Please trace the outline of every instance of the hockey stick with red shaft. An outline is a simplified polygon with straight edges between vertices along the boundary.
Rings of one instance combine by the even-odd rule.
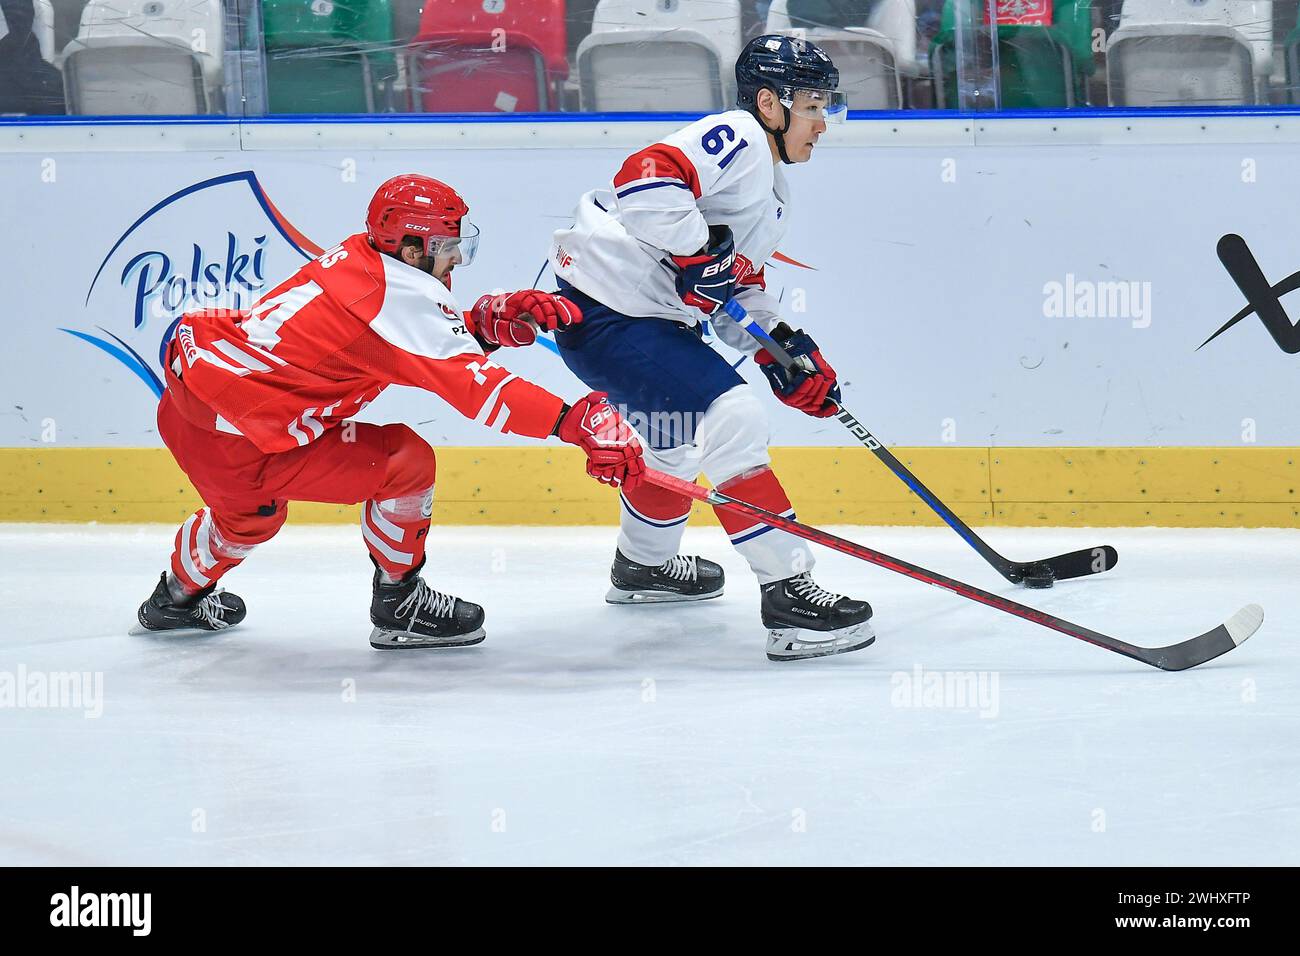
[[[838,411],[835,417],[843,425],[996,570],[1010,582],[1036,588],[1051,587],[1055,581],[1103,572],[1115,566],[1119,558],[1114,547],[1105,546],[1082,550],[1034,561],[1012,561],[994,550],[941,501],[841,404],[836,402]],[[749,316],[743,307],[733,299],[724,304],[723,309],[737,325],[759,341],[784,369],[808,370]]]
[[[1185,670],[1224,654],[1249,638],[1263,622],[1263,609],[1256,604],[1247,605],[1222,624],[1196,637],[1164,647],[1152,648],[1137,646],[1018,603],[837,536],[763,509],[720,492],[647,468],[644,479],[654,485],[747,517],[810,541],[962,596],[1086,642],[1164,670],[1174,671]]]

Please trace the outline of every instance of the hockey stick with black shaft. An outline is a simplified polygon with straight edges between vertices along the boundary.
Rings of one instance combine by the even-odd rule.
[[[1137,646],[1018,603],[775,513],[717,491],[647,468],[644,479],[656,486],[740,515],[925,583],[948,590],[964,597],[1108,650],[1164,670],[1174,671],[1185,670],[1224,654],[1249,638],[1263,622],[1263,609],[1256,604],[1247,605],[1222,624],[1196,637],[1164,647],[1152,648]]]
[[[1111,545],[1081,550],[1035,561],[1021,562],[1010,560],[994,550],[942,502],[841,404],[837,402],[838,412],[835,417],[842,424],[975,550],[981,557],[1010,582],[1036,588],[1051,587],[1055,581],[1100,573],[1114,567],[1118,560],[1118,553]],[[809,371],[749,316],[741,304],[731,298],[722,308],[741,328],[758,340],[783,368]]]

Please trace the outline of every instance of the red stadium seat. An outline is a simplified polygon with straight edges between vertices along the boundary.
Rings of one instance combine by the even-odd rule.
[[[409,60],[413,110],[427,112],[531,112],[558,109],[560,85],[567,76],[565,0],[435,0],[425,6]]]

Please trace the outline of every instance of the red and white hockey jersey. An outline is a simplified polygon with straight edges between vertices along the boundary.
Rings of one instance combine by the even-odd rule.
[[[732,229],[742,278],[735,297],[763,327],[770,329],[778,320],[778,303],[765,293],[764,267],[784,236],[789,214],[788,186],[779,165],[774,165],[764,129],[748,111],[734,110],[705,117],[628,157],[609,187],[586,192],[576,209],[574,226],[555,232],[550,259],[556,275],[617,312],[630,316],[659,317],[694,325],[704,316],[698,309],[684,305],[676,292],[673,272],[663,263],[670,255],[692,255],[706,244],[709,226],[726,225]],[[757,347],[752,339],[728,320],[715,323],[720,339],[751,355]]]
[[[484,355],[449,290],[437,279],[374,250],[365,234],[357,234],[322,254],[261,298],[249,311],[217,310],[187,314],[178,325],[169,356],[171,376],[179,377],[178,406],[186,417],[212,416],[199,424],[246,437],[266,453],[304,446],[361,410],[392,383],[433,391],[463,415],[501,432],[546,438],[564,407],[561,398],[513,374]]]

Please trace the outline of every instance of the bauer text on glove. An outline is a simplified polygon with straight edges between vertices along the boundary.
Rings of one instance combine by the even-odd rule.
[[[606,393],[594,392],[577,402],[562,415],[554,432],[561,440],[578,446],[587,454],[587,473],[603,483],[627,489],[635,488],[641,481],[645,468],[640,444],[633,430],[608,401]]]
[[[731,230],[725,226],[710,227],[709,243],[695,255],[672,255],[676,287],[679,296],[687,306],[700,309],[705,315],[712,315],[733,295],[735,287],[736,254]]]

